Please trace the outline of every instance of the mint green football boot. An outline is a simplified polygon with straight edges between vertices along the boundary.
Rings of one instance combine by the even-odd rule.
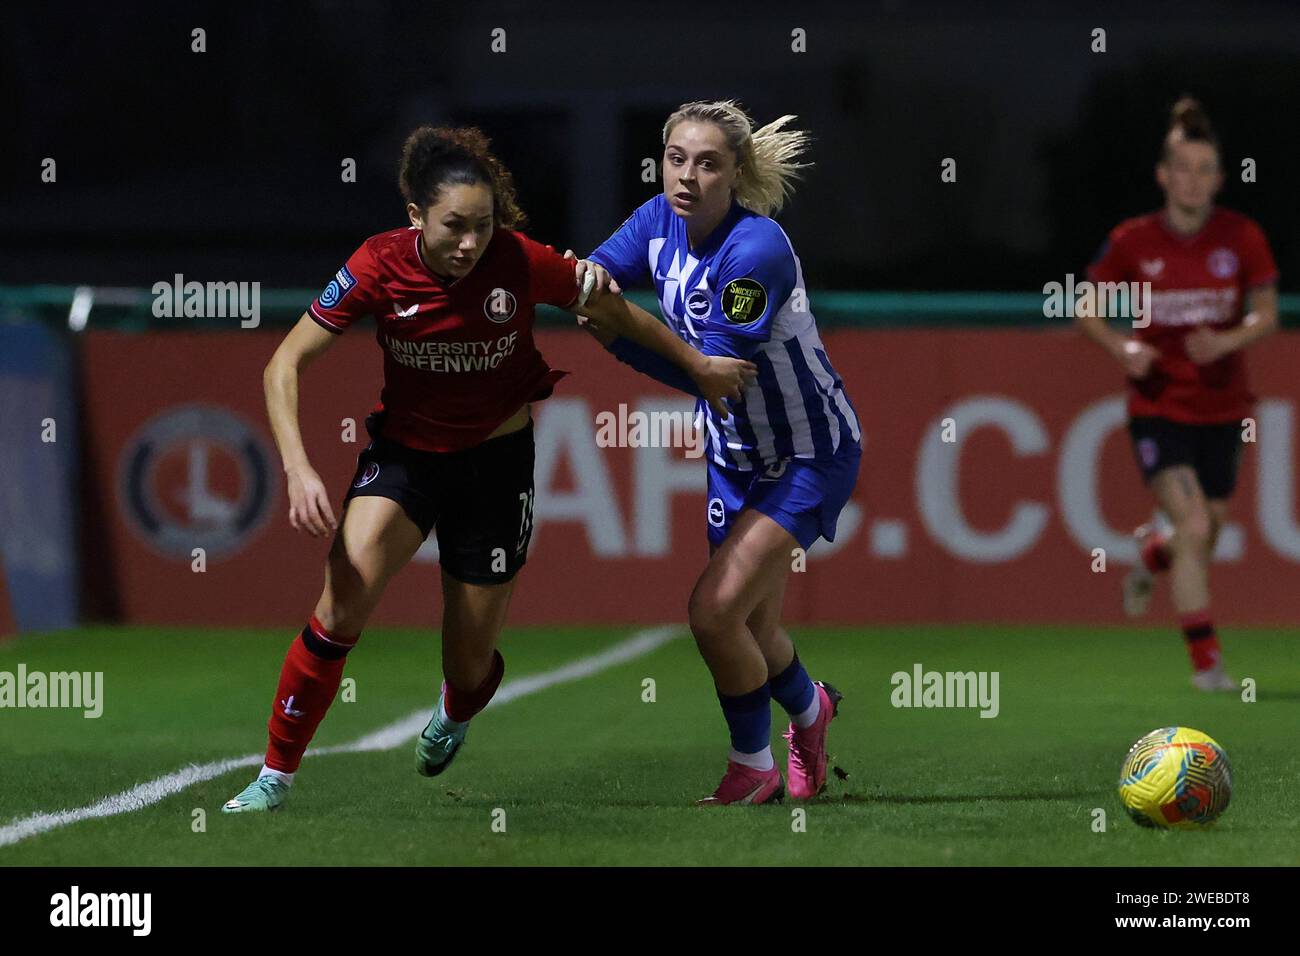
[[[287,797],[290,785],[274,775],[265,775],[257,778],[235,797],[225,803],[222,808],[222,813],[261,812],[273,811],[280,807]]]
[[[432,718],[417,740],[415,749],[417,772],[423,776],[434,777],[446,770],[464,743],[470,722],[444,724],[441,717],[445,713],[441,694]]]

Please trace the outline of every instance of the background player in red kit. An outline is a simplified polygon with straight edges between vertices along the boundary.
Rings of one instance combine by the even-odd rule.
[[[1166,197],[1163,210],[1125,221],[1115,228],[1087,275],[1094,282],[1150,282],[1149,324],[1129,336],[1109,328],[1102,317],[1081,314],[1078,328],[1120,362],[1128,377],[1129,428],[1138,465],[1159,506],[1173,526],[1167,537],[1151,524],[1137,529],[1141,562],[1124,581],[1125,610],[1134,617],[1147,610],[1154,574],[1168,572],[1175,606],[1192,661],[1194,686],[1206,690],[1237,690],[1224,668],[1209,605],[1208,572],[1215,543],[1226,517],[1243,443],[1243,422],[1253,407],[1242,350],[1278,328],[1277,269],[1263,231],[1251,218],[1213,205],[1224,180],[1219,145],[1208,120],[1196,101],[1186,97],[1175,104],[1155,176]]]
[[[371,237],[355,252],[281,344],[263,375],[270,420],[286,470],[292,526],[322,537],[336,528],[324,483],[308,462],[297,419],[298,374],[356,320],[373,315],[384,356],[384,385],[380,403],[366,422],[373,443],[362,453],[326,566],[324,588],[309,622],[288,650],[274,699],[265,764],[256,780],[223,807],[228,813],[274,809],[282,803],[307,745],[337,692],[346,660],[390,578],[410,560],[432,529],[437,530],[444,604],[442,628],[444,685],[435,712],[416,744],[417,770],[428,777],[442,772],[462,746],[470,719],[488,703],[502,680],[505,663],[496,648],[517,571],[525,561],[532,528],[534,447],[529,403],[547,398],[563,372],[550,369],[533,344],[534,303],[550,303],[609,323],[683,368],[720,412],[755,369],[750,362],[701,356],[650,315],[616,295],[598,295],[609,279],[589,263],[598,287],[578,290],[574,264],[515,230],[523,222],[509,174],[478,130],[421,128],[407,138],[399,177],[411,225]]]

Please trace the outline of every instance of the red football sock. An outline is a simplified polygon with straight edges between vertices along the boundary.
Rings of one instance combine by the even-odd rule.
[[[1199,672],[1212,668],[1217,665],[1220,659],[1220,648],[1215,629],[1208,611],[1199,611],[1179,616],[1179,620],[1193,665],[1195,671]]]
[[[500,685],[504,672],[504,661],[499,651],[494,651],[494,658],[489,674],[477,688],[471,691],[456,690],[449,682],[443,682],[444,708],[448,716],[457,723],[468,721],[487,705]]]
[[[1153,574],[1168,570],[1171,562],[1167,538],[1161,535],[1152,534],[1141,548],[1141,559],[1148,570]]]
[[[325,630],[313,614],[308,626],[292,643],[286,655],[268,724],[269,742],[265,762],[267,767],[287,773],[295,772],[312,737],[337,693],[347,653],[360,637],[340,637]]]

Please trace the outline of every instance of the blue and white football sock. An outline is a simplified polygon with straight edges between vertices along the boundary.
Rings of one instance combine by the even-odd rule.
[[[729,754],[729,759],[739,764],[761,771],[770,771],[774,766],[774,760],[770,745],[755,753],[741,753],[733,748]]]
[[[768,682],[744,695],[732,696],[717,693],[729,729],[732,747],[730,756],[735,762],[761,770],[767,770],[774,766],[770,748],[771,720],[771,694]]]
[[[770,680],[771,695],[791,717],[792,722],[799,728],[806,728],[812,725],[818,717],[820,709],[820,698],[796,651],[790,664],[778,675]]]

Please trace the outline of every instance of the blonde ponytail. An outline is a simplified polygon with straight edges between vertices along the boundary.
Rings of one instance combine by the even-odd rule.
[[[793,193],[792,184],[811,163],[798,162],[810,144],[810,136],[802,130],[784,129],[796,116],[786,114],[754,131],[751,119],[735,100],[698,101],[682,105],[668,119],[662,132],[665,145],[673,129],[682,121],[708,122],[720,128],[734,153],[740,171],[735,197],[739,204],[760,215],[769,216],[776,214]]]

